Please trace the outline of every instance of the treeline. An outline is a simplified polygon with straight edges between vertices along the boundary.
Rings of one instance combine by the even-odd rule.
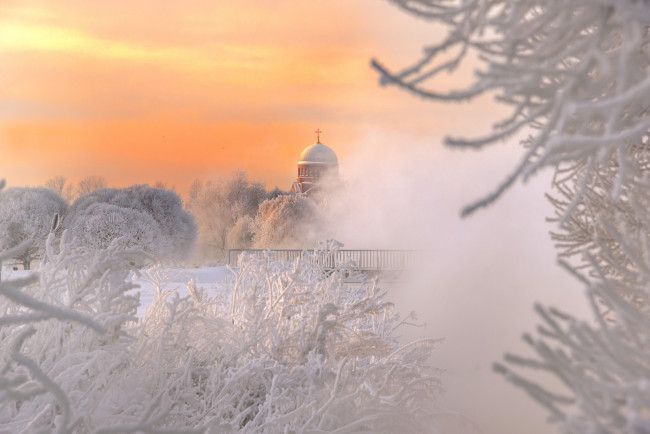
[[[300,248],[312,245],[318,239],[323,220],[322,212],[313,201],[305,197],[290,194],[276,188],[267,192],[262,183],[249,179],[245,171],[236,171],[229,177],[207,182],[195,181],[191,187],[186,207],[194,216],[199,229],[199,236],[194,259],[200,262],[211,261],[224,262],[229,249],[256,248]]]
[[[154,262],[182,263],[196,265],[225,263],[229,249],[258,248],[305,248],[313,246],[324,234],[325,218],[322,210],[311,199],[290,194],[279,189],[266,190],[263,184],[250,179],[245,171],[235,171],[228,177],[206,182],[195,180],[184,203],[178,193],[159,182],[154,185],[135,185],[125,188],[110,188],[102,177],[87,177],[75,186],[67,183],[66,178],[58,177],[48,180],[43,187],[14,187],[0,191],[0,251],[21,244],[29,244],[29,249],[22,249],[13,258],[27,269],[44,255],[45,241],[50,231],[61,237],[64,232],[73,242],[90,250],[106,249],[112,244],[142,250]]]

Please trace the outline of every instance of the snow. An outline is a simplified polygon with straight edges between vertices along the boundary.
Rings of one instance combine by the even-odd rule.
[[[236,270],[227,266],[218,266],[216,267],[184,268],[163,268],[155,270],[157,275],[165,276],[163,283],[166,289],[173,289],[180,297],[188,296],[187,284],[193,280],[197,288],[205,290],[208,295],[213,297],[223,291],[226,285],[233,280]],[[127,293],[140,295],[140,304],[138,308],[138,317],[142,318],[147,310],[151,305],[156,293],[156,284],[146,269],[138,272],[131,272],[130,281],[138,286]],[[2,280],[10,280],[28,277],[37,272],[24,270],[2,270]]]
[[[192,280],[196,285],[197,289],[201,289],[206,291],[207,295],[213,297],[224,291],[225,286],[234,280],[234,273],[236,270],[226,266],[220,266],[216,267],[184,268],[164,268],[157,271],[161,275],[166,276],[164,280],[164,286],[168,289],[173,289],[182,297],[189,295],[187,284]],[[131,281],[139,287],[128,292],[132,294],[136,293],[140,294],[140,305],[138,308],[138,315],[141,319],[147,310],[151,305],[156,293],[156,285],[145,269],[137,274],[132,272]]]
[[[299,163],[297,164],[306,163],[317,163],[338,164],[338,159],[334,151],[329,147],[318,142],[303,150],[300,156]]]

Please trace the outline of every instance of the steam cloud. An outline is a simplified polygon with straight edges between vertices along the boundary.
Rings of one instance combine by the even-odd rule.
[[[442,378],[447,392],[447,408],[461,411],[478,423],[486,432],[525,432],[535,434],[548,432],[544,410],[492,371],[492,363],[502,359],[504,352],[529,353],[520,338],[523,332],[532,331],[537,322],[533,309],[533,302],[572,307],[572,312],[587,312],[580,285],[555,264],[555,252],[548,233],[552,226],[544,221],[552,212],[544,194],[550,185],[550,173],[543,173],[525,186],[517,185],[493,206],[464,219],[459,216],[462,207],[490,192],[520,157],[516,146],[495,147],[483,153],[460,152],[447,149],[434,140],[420,141],[407,136],[382,134],[369,135],[348,155],[339,155],[343,187],[330,201],[331,222],[330,235],[352,249],[422,249],[427,265],[405,282],[384,285],[403,316],[414,310],[426,328],[413,328],[406,340],[425,337],[444,338],[444,343],[434,351],[432,364],[447,371]]]

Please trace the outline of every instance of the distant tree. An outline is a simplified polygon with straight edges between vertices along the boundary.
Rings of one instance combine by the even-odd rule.
[[[78,198],[71,207],[65,225],[80,243],[99,249],[105,248],[112,243],[116,242],[126,247],[137,247],[161,260],[186,260],[192,252],[196,241],[197,229],[193,216],[183,210],[181,198],[174,192],[167,189],[151,187],[146,185],[135,185],[124,189],[101,188]]]
[[[256,221],[256,232],[254,238],[254,247],[259,248],[305,248],[313,246],[323,235],[323,229],[325,220],[322,211],[312,200],[300,195],[281,195],[263,202],[260,206]]]
[[[50,179],[45,182],[44,186],[54,191],[61,196],[65,200],[70,204],[74,199],[73,186],[67,183],[67,179],[62,176],[57,176]]]
[[[22,262],[24,269],[30,269],[32,261],[42,257],[44,250],[46,237],[50,232],[55,215],[64,216],[67,209],[67,205],[64,199],[52,190],[42,187],[14,187],[0,191],[0,250],[5,250],[31,239],[32,243],[29,247],[19,252],[12,258]]]
[[[104,177],[98,176],[92,175],[94,176],[89,176],[83,179],[78,183],[76,191],[76,197],[82,196],[100,188],[108,186]]]
[[[224,261],[229,248],[246,248],[251,246],[240,244],[251,238],[247,236],[231,236],[230,241],[237,244],[229,244],[229,234],[238,223],[240,233],[248,225],[246,217],[252,219],[256,216],[260,203],[266,199],[267,193],[262,183],[250,180],[245,171],[236,171],[227,178],[205,183],[197,180],[191,186],[186,208],[195,216],[199,230],[199,237],[197,251],[197,259],[201,261],[210,260]]]
[[[283,195],[287,195],[291,193],[286,191],[285,191],[276,186],[271,190],[267,192],[267,199],[273,199],[277,197]]]
[[[508,178],[491,195],[464,210],[466,214],[491,203],[516,180],[528,177],[544,166],[555,168],[554,193],[550,198],[557,211],[554,220],[559,224],[553,236],[560,253],[561,264],[583,284],[596,321],[584,321],[556,308],[536,307],[544,322],[537,334],[524,337],[538,355],[534,358],[510,355],[494,368],[544,406],[565,433],[650,433],[650,215],[650,91],[650,9],[647,2],[631,0],[609,1],[566,0],[465,1],[393,0],[398,6],[418,16],[446,25],[449,31],[443,41],[425,49],[422,60],[395,74],[378,62],[373,62],[384,84],[394,84],[420,96],[436,100],[465,100],[488,92],[512,108],[511,116],[496,124],[495,130],[484,138],[469,140],[447,138],[447,144],[479,148],[525,131],[530,136],[522,142],[526,150],[521,161]],[[432,79],[442,73],[452,73],[472,51],[479,64],[475,82],[464,90],[438,92],[432,88]],[[552,391],[520,374],[521,367],[555,374],[563,386]]]
[[[160,188],[164,188],[176,191],[176,187],[174,185],[170,186],[168,186],[168,183],[164,181],[158,180],[154,182],[153,187]]]
[[[248,248],[252,246],[256,228],[255,219],[248,215],[244,215],[238,219],[228,233],[226,241],[229,248]]]

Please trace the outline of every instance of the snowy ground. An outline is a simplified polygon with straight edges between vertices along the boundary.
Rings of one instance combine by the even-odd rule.
[[[138,316],[142,317],[145,311],[151,304],[156,292],[156,279],[158,278],[165,289],[177,289],[180,296],[187,296],[187,283],[192,279],[198,288],[206,290],[208,294],[213,295],[222,288],[224,283],[233,278],[233,272],[226,266],[219,267],[213,267],[191,268],[186,269],[178,268],[172,268],[148,270],[142,270],[139,275],[133,274],[132,282],[140,287],[131,291],[140,293],[140,306],[138,309]],[[34,271],[12,270],[2,270],[2,280],[23,277]]]
[[[173,268],[158,270],[143,271],[140,276],[134,275],[132,281],[140,287],[132,292],[140,292],[140,306],[138,309],[138,316],[142,317],[145,311],[151,304],[156,292],[156,277],[162,278],[161,283],[165,289],[176,289],[181,297],[187,295],[187,283],[193,280],[198,288],[206,290],[209,295],[213,295],[221,289],[228,280],[234,278],[233,272],[227,267],[223,266],[219,267],[208,267],[183,269],[179,268]]]

